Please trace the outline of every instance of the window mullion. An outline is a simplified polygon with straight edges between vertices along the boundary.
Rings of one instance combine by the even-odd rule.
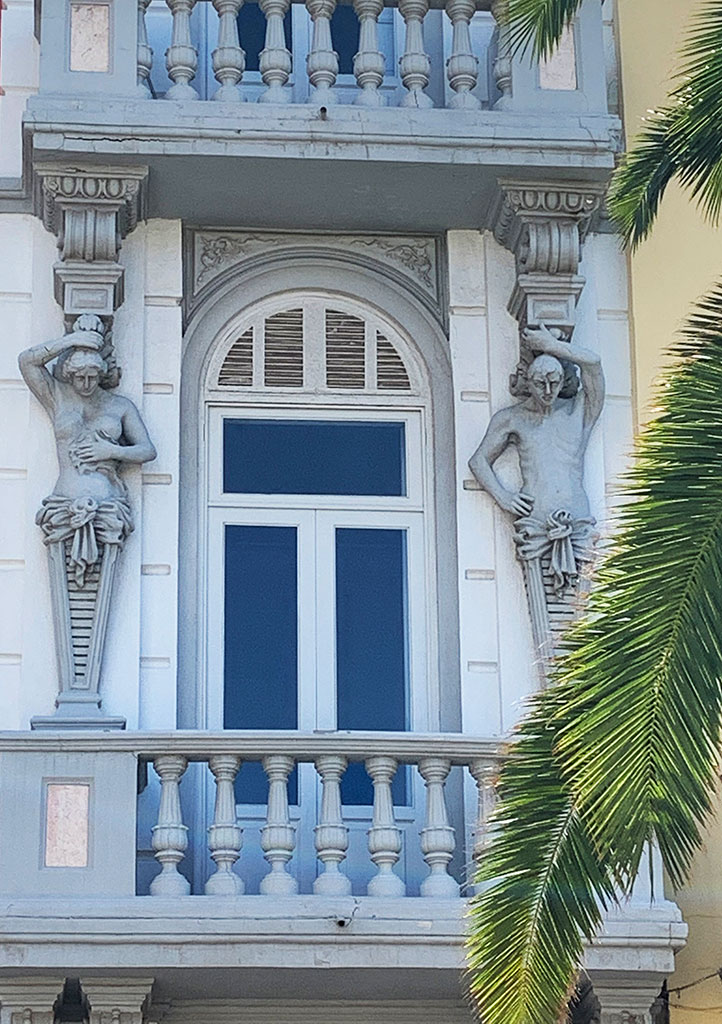
[[[326,345],[325,340],[325,304],[320,300],[311,300],[306,305],[304,315],[304,341],[305,383],[306,391],[317,392],[324,389],[326,381],[325,360]]]
[[[316,511],[316,546],[316,639],[317,661],[316,686],[316,728],[325,730],[337,728],[336,666],[336,652],[335,517],[333,512]]]

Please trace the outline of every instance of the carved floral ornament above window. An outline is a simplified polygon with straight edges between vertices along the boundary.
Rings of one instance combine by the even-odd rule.
[[[193,273],[194,295],[226,270],[265,252],[276,252],[282,249],[324,250],[326,254],[337,253],[353,254],[357,257],[371,258],[405,276],[424,292],[438,299],[436,238],[430,236],[334,235],[307,236],[302,234],[267,232],[201,232],[195,233],[193,247],[194,268]]]

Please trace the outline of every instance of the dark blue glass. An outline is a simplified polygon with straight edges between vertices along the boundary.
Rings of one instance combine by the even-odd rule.
[[[337,5],[331,19],[331,30],[333,46],[339,57],[339,74],[353,74],[353,58],[359,49],[360,25],[357,15],[352,6],[348,5]]]
[[[356,528],[338,528],[336,532],[336,633],[337,655],[337,727],[341,730],[403,731],[408,728],[407,707],[408,654],[407,649],[407,577],[406,534],[404,530]],[[374,801],[372,785],[362,764],[351,764],[342,784],[343,803],[368,805]],[[405,772],[400,770],[393,784],[396,803],[405,803]]]
[[[356,495],[400,496],[406,494],[405,463],[405,426],[403,422],[224,419],[223,488],[226,493]]]
[[[297,729],[297,537],[295,527],[227,525],[225,531],[224,727],[230,729]],[[267,780],[260,764],[244,764],[236,784],[237,800],[243,803],[266,803],[268,790]],[[294,779],[289,794],[292,803],[296,800]]]
[[[245,60],[245,71],[258,71],[260,54],[265,45],[266,19],[256,0],[247,0],[241,8],[237,20],[240,41],[246,55]],[[285,40],[285,47],[292,52],[291,13],[289,8],[283,20]]]

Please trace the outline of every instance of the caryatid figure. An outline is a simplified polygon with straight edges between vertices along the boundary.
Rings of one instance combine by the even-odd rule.
[[[485,435],[469,464],[476,479],[504,511],[515,517],[515,538],[518,556],[523,563],[548,557],[556,593],[576,584],[582,563],[592,560],[592,551],[597,535],[583,483],[584,459],[591,431],[602,411],[604,396],[604,378],[598,353],[558,338],[543,326],[525,329],[522,338],[531,350],[538,353],[526,370],[526,398],[494,414]],[[494,463],[511,444],[517,448],[522,480],[521,491],[511,492],[494,472]],[[566,373],[562,362],[575,365],[580,372]]]
[[[61,682],[58,705],[62,714],[92,715],[100,706],[98,687],[109,604],[117,557],[133,527],[133,515],[121,470],[128,464],[143,464],[157,456],[136,406],[128,399],[112,392],[119,379],[119,370],[108,361],[111,350],[102,321],[92,314],[79,315],[70,334],[20,353],[19,366],[24,380],[50,417],[55,435],[59,474],[51,495],[44,499],[36,517],[49,552],[56,636]]]

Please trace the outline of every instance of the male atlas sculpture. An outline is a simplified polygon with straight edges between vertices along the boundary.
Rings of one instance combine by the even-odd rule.
[[[514,534],[518,557],[527,568],[527,585],[537,645],[545,643],[549,621],[542,630],[542,609],[535,605],[534,591],[541,587],[541,563],[547,560],[556,596],[576,586],[582,566],[592,560],[597,534],[583,482],[585,454],[592,429],[601,414],[604,400],[604,379],[599,354],[571,342],[563,341],[543,325],[523,330],[523,341],[535,356],[513,389],[523,400],[494,414],[482,442],[468,463],[476,479],[504,511],[515,517]],[[494,472],[494,463],[511,444],[517,448],[522,481],[519,492],[510,491]],[[529,570],[540,578],[530,587]]]

